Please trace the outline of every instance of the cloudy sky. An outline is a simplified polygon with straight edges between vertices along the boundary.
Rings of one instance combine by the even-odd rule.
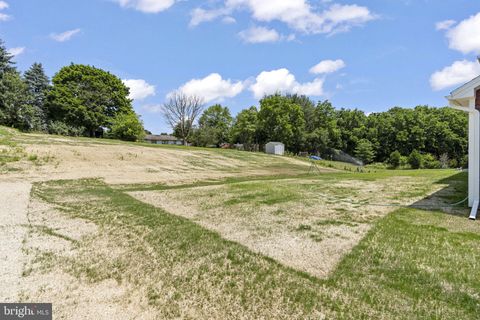
[[[317,100],[329,99],[336,107],[358,108],[367,112],[383,111],[393,106],[411,107],[421,104],[445,106],[444,96],[457,86],[480,74],[480,65],[475,60],[480,51],[480,1],[474,0],[177,0],[0,0],[0,35],[15,58],[18,68],[24,72],[33,62],[42,62],[49,76],[71,62],[88,64],[108,70],[119,76],[130,89],[136,110],[141,114],[147,128],[157,133],[168,130],[159,112],[160,106],[172,92],[178,90],[202,96],[208,104],[221,103],[230,107],[233,113],[257,103],[263,95],[277,91],[306,94]]]

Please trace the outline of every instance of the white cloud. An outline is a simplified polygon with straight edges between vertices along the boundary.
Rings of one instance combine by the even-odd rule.
[[[456,24],[456,21],[454,20],[444,20],[446,21],[442,21],[438,22],[435,24],[436,30],[449,30],[452,26]]]
[[[449,41],[449,48],[457,50],[465,54],[472,53],[480,53],[480,13],[479,13],[461,22],[455,27],[450,29],[447,33],[447,37]]]
[[[226,24],[234,24],[236,23],[236,19],[230,16],[225,16],[222,20],[223,23]]]
[[[248,29],[243,31],[238,34],[243,41],[247,43],[258,43],[275,42],[280,41],[282,37],[276,30],[263,27],[252,27]]]
[[[7,50],[9,54],[10,54],[15,57],[16,56],[20,55],[20,54],[24,53],[25,49],[25,47],[13,47],[15,48],[11,48]]]
[[[316,33],[328,33],[332,34],[336,33],[349,31],[354,26],[359,26],[364,24],[377,18],[377,16],[371,13],[367,7],[355,5],[342,5],[334,4],[326,11],[317,17],[325,20],[324,24],[315,28],[315,24],[312,24],[313,32]]]
[[[146,82],[145,80],[141,79],[125,79],[121,81],[130,89],[130,93],[129,98],[135,100],[141,100],[146,98],[150,96],[154,96],[155,94],[155,86],[152,85]]]
[[[218,9],[207,10],[199,8],[192,10],[192,16],[191,25],[194,26],[207,21],[211,21],[219,17],[232,14],[235,11],[245,9],[250,11],[253,19],[264,22],[279,21],[285,23],[294,30],[306,33],[335,33],[349,30],[353,26],[361,25],[376,18],[367,7],[355,5],[346,5],[332,4],[325,11],[317,12],[312,8],[307,0],[225,0],[225,4],[222,8]]]
[[[7,21],[11,19],[11,16],[7,14],[1,13],[0,14],[0,21]]]
[[[233,19],[232,17],[228,16],[229,15],[231,11],[227,9],[223,8],[210,10],[206,10],[201,8],[194,8],[190,14],[191,17],[190,22],[190,27],[195,27],[202,23],[212,21],[220,17],[224,17],[227,18],[229,17]]]
[[[323,86],[324,80],[319,78],[318,78],[311,82],[303,83],[297,82],[295,77],[286,67],[281,69],[261,72],[256,78],[255,83],[250,86],[250,90],[254,93],[255,98],[259,99],[266,95],[273,94],[277,92],[284,93],[295,93],[313,96],[321,96],[323,93]]]
[[[320,78],[315,78],[312,82],[302,83],[304,84],[299,84],[294,88],[293,93],[296,93],[309,96],[320,96],[324,94],[323,87],[324,83],[324,79]]]
[[[4,13],[0,13],[0,22],[4,22],[12,19],[12,16]],[[4,1],[0,1],[0,10],[3,10],[9,8],[9,4],[8,3]]]
[[[213,73],[202,79],[192,79],[175,91],[176,92],[181,92],[187,95],[194,95],[203,98],[205,103],[216,101],[221,101],[226,98],[233,98],[242,92],[245,86],[242,81],[235,82],[229,79],[227,80],[223,79],[221,75],[217,73]],[[170,92],[167,96],[171,96],[174,92]]]
[[[326,74],[335,72],[345,67],[346,65],[344,61],[339,59],[337,60],[326,60],[322,61],[310,69],[310,73],[315,74]]]
[[[175,4],[175,0],[113,0],[116,2],[122,7],[127,8],[132,8],[139,11],[147,13],[158,13],[164,11],[168,9]]]
[[[81,32],[81,29],[77,28],[77,29],[70,30],[60,33],[52,33],[50,36],[52,39],[58,42],[64,42],[70,40],[72,37]]]
[[[443,69],[434,73],[430,79],[430,84],[433,90],[439,91],[444,89],[465,83],[480,75],[480,63],[464,60],[455,62],[450,66],[446,67]]]
[[[265,71],[259,74],[256,78],[256,82],[250,86],[250,90],[254,93],[255,98],[259,99],[265,95],[272,94],[276,92],[290,92],[296,84],[296,80],[294,75],[290,73],[288,69],[283,68],[277,70],[269,71]]]

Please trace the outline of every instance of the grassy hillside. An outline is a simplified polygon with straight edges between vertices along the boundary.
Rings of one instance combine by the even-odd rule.
[[[106,139],[76,138],[36,134],[24,134],[8,128],[0,128],[0,172],[16,172],[18,176],[55,179],[101,178],[110,183],[147,183],[156,182],[169,183],[188,182],[227,177],[266,175],[294,175],[308,172],[309,164],[295,159],[269,156],[261,153],[253,153],[230,150],[168,146],[139,143],[132,143]]]

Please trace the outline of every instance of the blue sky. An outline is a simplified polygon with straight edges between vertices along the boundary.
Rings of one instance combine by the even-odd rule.
[[[308,94],[315,100],[330,99],[335,107],[358,108],[367,112],[383,111],[395,106],[411,107],[421,104],[446,106],[444,97],[456,86],[480,74],[480,67],[475,58],[480,52],[480,1],[474,0],[232,0],[0,0],[0,36],[15,56],[19,70],[24,71],[34,62],[42,62],[49,76],[71,62],[94,65],[118,75],[131,89],[135,108],[145,122],[146,128],[157,133],[169,130],[158,110],[168,94],[177,90],[204,96],[208,106],[219,102],[230,107],[233,114],[252,105],[258,105],[258,97],[276,90]]]

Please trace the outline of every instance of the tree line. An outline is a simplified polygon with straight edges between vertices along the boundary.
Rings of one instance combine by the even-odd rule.
[[[143,125],[139,117],[133,110],[132,101],[128,98],[129,90],[119,78],[106,71],[90,66],[74,64],[64,67],[56,73],[51,82],[45,72],[41,63],[34,63],[23,75],[16,69],[12,54],[8,53],[4,43],[0,39],[0,124],[16,128],[25,131],[42,132],[61,135],[82,136],[103,136],[134,141],[143,137],[144,133]]]
[[[329,101],[312,101],[308,96],[275,94],[264,97],[259,103],[259,108],[253,106],[242,111],[234,118],[227,107],[217,104],[206,109],[200,117],[198,123],[191,131],[190,142],[197,146],[220,146],[224,143],[243,144],[246,149],[272,141],[283,142],[289,152],[295,154],[302,152],[319,155],[328,159],[340,151],[358,158],[365,163],[384,162],[396,167],[408,164],[414,168],[425,167],[429,168],[466,166],[468,147],[467,133],[468,129],[468,119],[466,114],[447,107],[438,108],[426,106],[418,106],[412,109],[395,107],[385,112],[367,114],[357,109],[335,109]]]
[[[328,159],[343,154],[355,156],[365,163],[376,162],[385,162],[394,167],[408,164],[412,167],[466,166],[468,118],[466,114],[446,107],[440,108],[418,106],[412,109],[395,107],[385,112],[367,114],[357,109],[335,109],[329,101],[313,101],[308,96],[275,94],[266,96],[259,101],[259,106],[252,106],[243,110],[233,117],[228,107],[217,104],[204,109],[202,99],[176,92],[163,106],[163,113],[176,136],[197,146],[221,146],[226,143],[243,145],[244,149],[254,151],[270,141],[284,142],[286,150],[294,154],[302,153],[316,154]],[[0,39],[0,124],[17,128],[21,130],[73,136],[101,136],[133,141],[142,140],[145,134],[142,121],[133,109],[128,89],[116,75],[92,66],[73,64],[61,68],[50,81],[40,63],[34,63],[23,75],[17,70],[10,54]]]

